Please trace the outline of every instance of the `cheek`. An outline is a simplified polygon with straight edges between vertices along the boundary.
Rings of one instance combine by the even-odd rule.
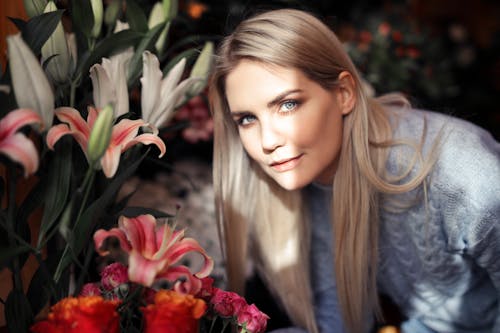
[[[259,138],[255,135],[254,135],[252,130],[247,130],[243,131],[240,131],[239,134],[240,140],[242,144],[243,147],[249,156],[253,159],[257,159],[260,149]]]

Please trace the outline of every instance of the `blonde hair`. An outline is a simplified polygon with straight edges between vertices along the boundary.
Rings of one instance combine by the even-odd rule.
[[[379,307],[376,283],[378,242],[378,193],[402,193],[419,186],[428,174],[432,163],[424,163],[418,174],[406,184],[398,185],[385,177],[386,148],[401,143],[391,140],[392,130],[385,105],[406,102],[400,95],[388,95],[378,99],[367,97],[357,70],[334,33],[318,19],[306,12],[289,9],[282,9],[263,13],[243,21],[234,32],[223,40],[216,56],[215,68],[210,81],[210,98],[214,119],[214,185],[217,221],[223,242],[230,288],[243,293],[246,261],[250,247],[259,273],[284,307],[292,321],[312,333],[318,332],[314,317],[309,271],[309,220],[300,190],[288,191],[280,187],[247,156],[241,143],[225,97],[225,81],[228,74],[244,59],[301,70],[310,79],[329,89],[337,84],[341,71],[348,71],[354,79],[356,94],[356,106],[344,119],[343,141],[338,166],[333,183],[332,219],[334,235],[335,270],[339,300],[347,329],[353,333],[366,331],[367,316],[374,312],[379,314]],[[420,158],[421,147],[415,146],[416,156]]]

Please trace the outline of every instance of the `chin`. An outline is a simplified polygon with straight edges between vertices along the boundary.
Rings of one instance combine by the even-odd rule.
[[[312,182],[312,180],[302,179],[298,177],[291,175],[289,175],[291,176],[279,174],[281,175],[270,175],[276,182],[279,185],[286,190],[290,191],[299,190],[303,188]]]

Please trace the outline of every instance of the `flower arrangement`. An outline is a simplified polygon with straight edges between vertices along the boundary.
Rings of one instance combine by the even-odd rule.
[[[213,261],[194,239],[184,237],[184,230],[176,230],[167,224],[159,224],[152,215],[142,215],[132,218],[120,217],[119,226],[108,231],[101,229],[94,234],[95,249],[102,255],[109,254],[104,245],[108,238],[117,237],[122,250],[128,254],[127,263],[115,262],[106,266],[100,273],[101,278],[99,282],[90,282],[83,286],[78,297],[64,298],[53,306],[47,318],[34,324],[31,329],[33,333],[79,332],[83,330],[94,333],[115,332],[167,332],[175,333],[212,332],[217,319],[222,323],[222,332],[230,325],[237,327],[239,332],[257,333],[265,331],[268,316],[258,310],[255,305],[248,305],[244,298],[235,293],[214,287],[213,280],[209,275],[213,266]],[[193,274],[188,267],[178,264],[188,252],[195,252],[203,256],[204,262],[202,268]]]
[[[114,329],[116,313],[120,322],[124,313],[123,306],[131,296],[146,309],[151,304],[163,305],[167,296],[160,296],[152,303],[142,303],[143,297],[132,291],[152,287],[150,279],[160,278],[173,281],[185,280],[171,292],[196,296],[188,283],[199,286],[201,282],[181,266],[168,270],[174,263],[161,260],[169,247],[169,261],[187,251],[182,245],[177,253],[174,244],[181,242],[191,251],[205,252],[179,233],[164,227],[173,238],[173,250],[164,243],[154,255],[150,244],[144,244],[139,253],[136,242],[129,246],[128,277],[131,291],[118,298],[105,295],[78,296],[91,277],[92,264],[100,247],[95,248],[91,238],[97,230],[110,228],[115,222],[145,215],[154,218],[173,218],[175,214],[157,210],[153,207],[128,207],[127,200],[130,196],[118,200],[117,195],[122,185],[146,159],[157,161],[167,152],[168,140],[159,133],[168,128],[177,110],[204,91],[213,53],[213,42],[202,37],[184,36],[190,18],[179,19],[180,11],[176,0],[146,2],[139,0],[22,0],[29,19],[10,18],[20,33],[7,37],[8,57],[7,67],[0,80],[0,194],[2,201],[0,212],[0,269],[12,281],[0,303],[9,332],[28,332],[30,327],[60,327],[71,317],[84,318],[98,314],[103,317],[87,321],[82,330],[94,327]],[[48,308],[53,309],[43,324],[32,326],[45,316]],[[131,270],[137,262],[146,265],[138,270]],[[144,312],[144,317],[155,316],[153,310]],[[206,276],[209,271],[208,265],[200,275]]]

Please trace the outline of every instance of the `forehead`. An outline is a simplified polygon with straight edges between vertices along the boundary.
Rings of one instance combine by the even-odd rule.
[[[278,95],[286,91],[299,89],[305,90],[313,83],[298,69],[279,66],[248,60],[241,60],[238,64],[228,75],[225,82],[226,96],[231,110],[248,111],[266,105]]]

